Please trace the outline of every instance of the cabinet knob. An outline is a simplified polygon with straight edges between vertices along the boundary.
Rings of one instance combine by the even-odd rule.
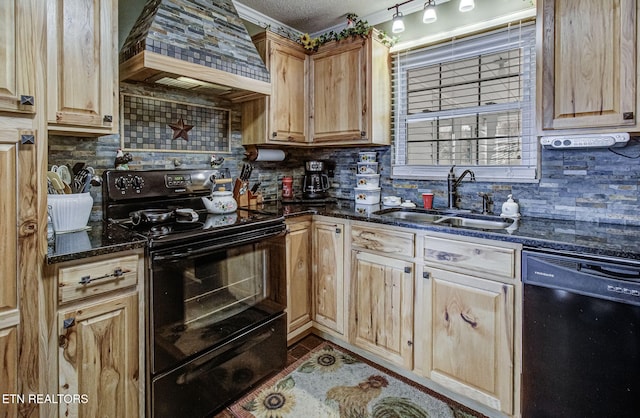
[[[409,340],[407,341],[407,345],[411,347],[413,344],[413,342]]]
[[[63,322],[63,328],[66,329],[67,329],[75,325],[75,318],[73,317],[71,318],[65,319]]]
[[[410,273],[412,272],[412,268],[407,266],[407,267],[404,268],[404,272],[406,273]]]
[[[112,123],[113,121],[113,116],[111,115],[104,115],[103,120],[106,123]]]
[[[26,95],[21,95],[20,98],[20,104],[24,106],[33,106],[35,105],[35,101],[34,96]]]
[[[360,137],[364,137],[362,138],[366,137],[366,133],[365,131],[361,131],[360,135],[362,136]]]
[[[634,112],[624,112],[623,115],[623,120],[633,120],[634,118]]]
[[[26,145],[31,145],[35,144],[35,135],[29,134],[24,134],[20,136],[21,142],[21,144]]]
[[[341,228],[336,228],[335,231],[336,234],[340,234],[341,232]]]
[[[277,137],[277,132],[273,131],[275,132],[272,132],[272,137],[275,138]]]
[[[423,271],[423,278],[426,279],[430,279],[430,273],[425,271],[424,273]]]

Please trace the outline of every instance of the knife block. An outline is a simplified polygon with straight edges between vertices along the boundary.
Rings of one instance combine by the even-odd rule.
[[[234,182],[233,196],[237,203],[238,203],[238,207],[249,207],[251,203],[252,199],[256,198],[253,194],[249,189],[249,184],[247,181],[243,181],[238,178]]]

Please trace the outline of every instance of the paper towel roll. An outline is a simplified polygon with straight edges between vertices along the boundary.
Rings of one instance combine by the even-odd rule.
[[[253,161],[283,161],[285,158],[285,152],[281,150],[273,149],[257,149],[257,154],[254,160],[250,158]]]

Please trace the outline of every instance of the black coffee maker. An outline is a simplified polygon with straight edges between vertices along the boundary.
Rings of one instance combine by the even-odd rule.
[[[329,180],[325,170],[324,162],[315,160],[305,161],[305,174],[303,178],[303,198],[308,199],[322,199],[328,197],[329,184]]]

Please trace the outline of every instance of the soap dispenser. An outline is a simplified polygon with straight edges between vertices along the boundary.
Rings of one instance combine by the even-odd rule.
[[[519,205],[513,199],[511,194],[509,194],[507,201],[504,202],[502,206],[502,211],[500,215],[501,217],[515,219],[520,219],[519,209]]]

